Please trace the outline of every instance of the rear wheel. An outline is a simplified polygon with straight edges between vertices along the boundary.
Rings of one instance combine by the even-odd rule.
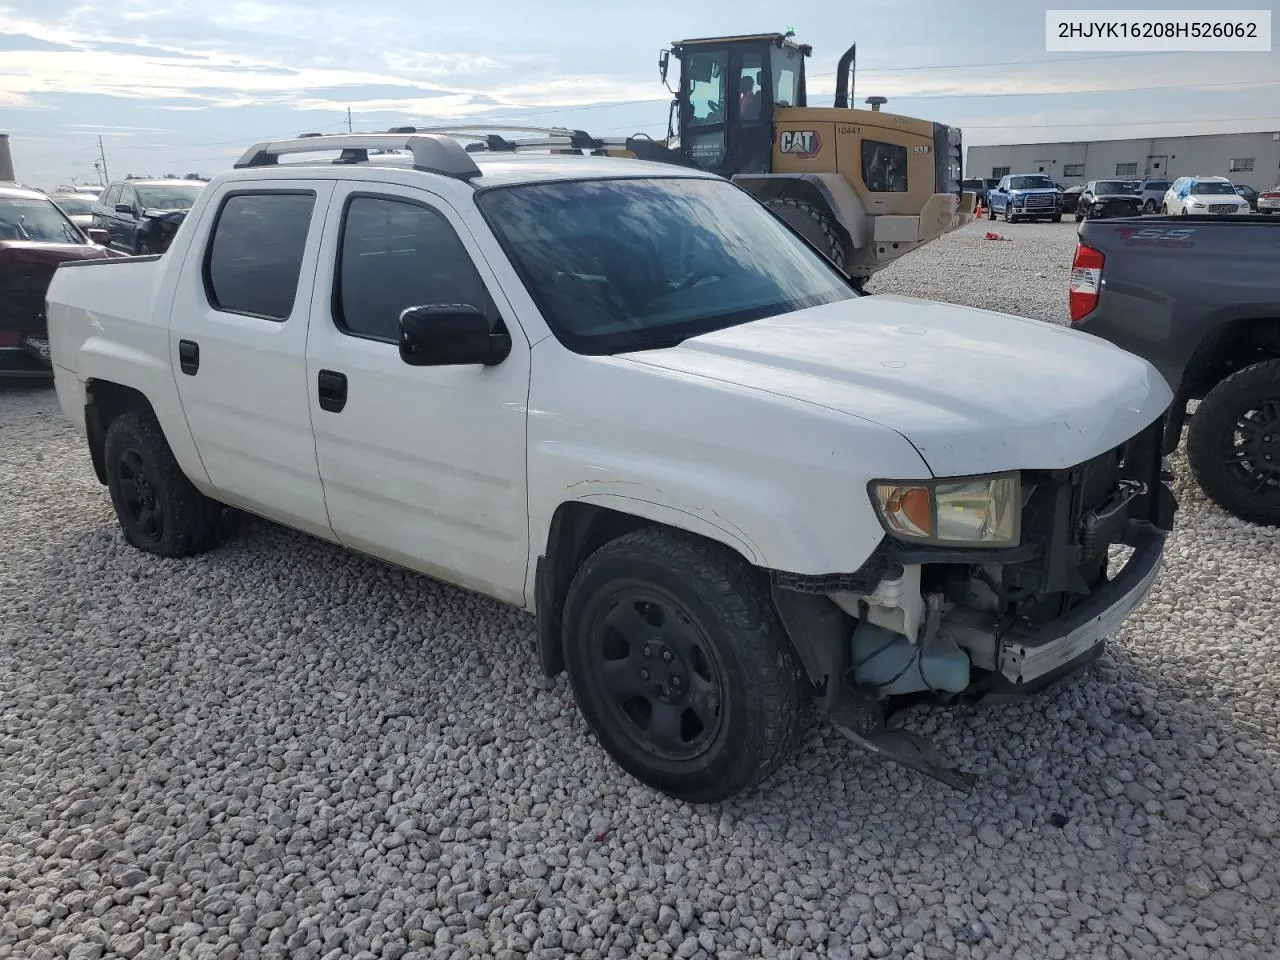
[[[108,487],[118,520],[126,541],[140,550],[168,557],[181,557],[205,551],[215,545],[222,506],[200,493],[182,472],[158,424],[150,413],[130,412],[116,417],[108,428],[104,443],[104,460]]]
[[[676,531],[650,527],[610,542],[588,558],[573,580],[564,607],[564,649],[567,672],[579,707],[609,756],[638,780],[671,796],[691,802],[715,802],[732,797],[768,776],[793,751],[800,732],[801,708],[807,687],[797,658],[776,617],[764,585],[754,568],[723,546]]]
[[[1219,506],[1245,521],[1272,526],[1280,525],[1280,360],[1258,363],[1235,372],[1211,390],[1198,407],[1189,425],[1187,446],[1188,460],[1201,488]]]
[[[846,265],[845,243],[839,229],[832,218],[818,206],[809,202],[792,198],[776,198],[766,201],[766,206],[820,251],[838,267],[843,270]]]
[[[1155,204],[1154,200],[1147,200],[1143,206],[1143,214],[1151,214],[1155,213]]]

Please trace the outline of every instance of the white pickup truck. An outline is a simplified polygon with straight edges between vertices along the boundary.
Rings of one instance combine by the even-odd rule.
[[[535,612],[538,669],[567,673],[578,704],[609,755],[643,783],[692,802],[724,799],[763,779],[794,748],[809,699],[849,738],[963,789],[972,779],[885,721],[901,705],[922,700],[951,703],[1030,694],[1087,665],[1152,587],[1176,509],[1159,447],[1171,390],[1150,364],[1097,338],[1030,320],[895,296],[861,296],[842,273],[750,196],[725,180],[693,170],[600,157],[469,150],[449,136],[402,132],[261,143],[206,187],[164,256],[63,264],[47,294],[52,357],[60,406],[81,432],[130,544],[170,558],[210,549],[225,504]]]

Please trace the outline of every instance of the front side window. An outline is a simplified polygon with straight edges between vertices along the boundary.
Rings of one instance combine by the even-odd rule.
[[[122,189],[121,198],[116,202],[127,205],[136,210],[137,208],[137,200],[135,192],[132,188],[126,185]]]
[[[224,202],[217,216],[206,255],[204,271],[206,291],[210,303],[216,310],[279,321],[285,321],[292,313],[315,200],[315,193],[264,193],[231,194]]]
[[[798,106],[797,100],[799,93],[799,76],[802,66],[802,57],[799,51],[788,48],[774,47],[771,52],[771,61],[773,81],[773,99],[776,106],[783,107]]]
[[[863,180],[868,190],[874,193],[906,192],[908,188],[907,167],[907,150],[905,146],[863,139],[861,147]]]
[[[722,50],[694,52],[689,58],[690,84],[689,100],[692,124],[696,126],[720,123],[724,121],[726,60],[728,55]]]
[[[398,343],[400,314],[409,307],[443,304],[467,304],[484,312],[494,322],[498,313],[471,258],[450,223],[437,211],[410,201],[380,197],[356,196],[348,202],[343,222],[333,304],[334,319],[341,330],[352,335]]]
[[[856,296],[843,276],[746,192],[725,181],[688,178],[594,180],[494,188],[479,194],[476,202],[557,338],[568,348],[583,354],[604,354],[671,346],[689,337]]]
[[[0,240],[14,240],[59,243],[83,244],[85,240],[78,229],[68,220],[66,215],[50,200],[36,197],[30,198],[0,198]]]
[[[117,199],[120,195],[120,185],[111,185],[100,198],[100,203],[110,209],[114,209],[114,205],[119,201]]]

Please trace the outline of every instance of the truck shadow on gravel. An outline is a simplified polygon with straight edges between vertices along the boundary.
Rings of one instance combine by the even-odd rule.
[[[905,722],[980,779],[970,797],[856,749],[818,722],[794,762],[740,799],[717,807],[692,807],[642,788],[611,764],[586,730],[564,681],[542,678],[533,649],[533,618],[511,608],[261,521],[236,517],[217,551],[184,561],[162,561],[127,547],[113,526],[47,546],[44,585],[9,626],[25,639],[8,645],[13,671],[28,673],[14,695],[13,714],[70,723],[42,759],[85,783],[31,781],[33,809],[97,782],[100,800],[166,810],[172,821],[147,828],[181,839],[184,819],[197,815],[225,840],[231,810],[264,824],[277,815],[296,825],[319,786],[326,812],[307,835],[318,877],[351,850],[377,849],[380,863],[400,870],[406,854],[388,841],[394,814],[414,817],[424,857],[450,842],[555,846],[552,873],[594,850],[670,872],[682,857],[714,863],[752,849],[769,877],[810,876],[838,866],[825,896],[845,900],[894,894],[868,908],[898,924],[943,910],[942,946],[1070,916],[1080,930],[1106,930],[1154,947],[1187,932],[1239,928],[1277,886],[1274,718],[1261,725],[1187,674],[1163,677],[1130,652],[1123,636],[1089,674],[1021,704],[972,709],[915,709]],[[912,899],[902,878],[939,876],[951,892],[942,906]],[[286,846],[267,832],[246,853],[274,863]],[[1044,917],[1011,914],[1013,905],[1043,903]],[[1151,897],[1163,905],[1162,919],[1143,925]]]

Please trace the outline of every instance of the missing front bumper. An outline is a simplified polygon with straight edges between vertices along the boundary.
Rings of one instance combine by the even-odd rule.
[[[1167,533],[1148,526],[1135,539],[1133,554],[1117,576],[1064,617],[1039,630],[1005,638],[1000,643],[999,672],[1014,687],[1030,685],[1076,660],[1087,660],[1096,647],[1100,646],[1146,598],[1160,572]]]

